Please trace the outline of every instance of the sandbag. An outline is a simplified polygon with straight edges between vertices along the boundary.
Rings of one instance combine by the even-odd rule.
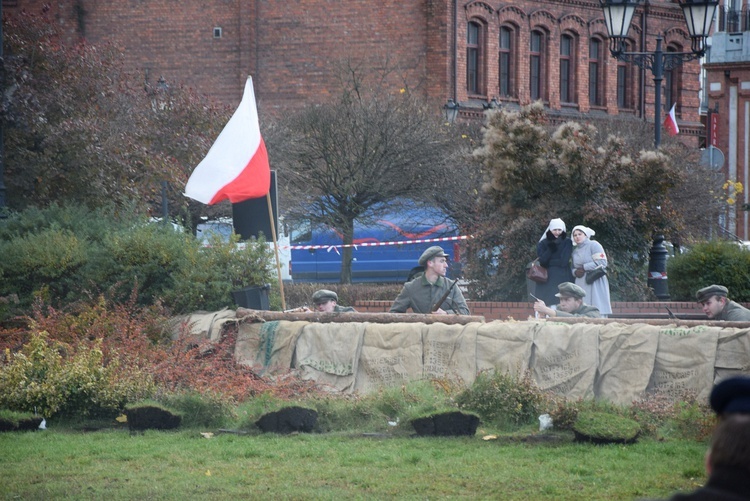
[[[476,374],[476,351],[477,329],[480,324],[450,325],[435,323],[422,330],[423,368],[423,378],[429,379],[440,378],[446,378],[467,383],[473,382]]]
[[[523,373],[529,369],[534,334],[536,327],[536,322],[514,322],[495,321],[478,326],[477,331],[476,356],[476,371],[497,370],[503,373],[516,374]]]
[[[293,365],[300,370],[300,376],[304,379],[311,379],[319,383],[330,386],[341,392],[352,392],[360,359],[366,323],[348,323],[328,324],[310,323],[304,326],[297,340],[295,358]]]
[[[532,375],[540,388],[570,398],[592,398],[594,394],[594,383],[598,366],[598,335],[600,326],[595,324],[569,324],[549,322],[538,322],[534,338],[531,365]]]
[[[628,405],[644,396],[654,367],[659,336],[660,327],[643,324],[629,324],[611,323],[600,326],[599,337],[599,373],[594,388],[595,397],[623,405]]]
[[[676,398],[681,398],[687,393],[696,394],[699,400],[706,401],[712,388],[717,345],[720,328],[707,326],[685,327],[662,327],[659,332],[659,338],[654,367],[647,389],[648,392],[661,392]]]
[[[302,329],[309,323],[305,322],[272,321],[260,323],[240,323],[234,354],[235,361],[242,364],[257,368],[260,374],[281,374],[289,371],[292,366],[292,359],[298,336]]]
[[[366,393],[384,386],[393,386],[420,379],[423,373],[422,364],[422,331],[427,327],[423,323],[414,323],[372,324],[366,324],[361,355],[355,381],[355,392]]]
[[[171,334],[172,339],[176,340],[182,335],[188,335],[196,339],[210,340],[214,342],[220,340],[222,330],[226,324],[237,321],[235,311],[226,308],[215,312],[208,312],[200,311],[172,318],[170,324]]]
[[[715,384],[726,378],[746,374],[750,369],[750,329],[725,328],[719,331],[715,362],[714,383]]]

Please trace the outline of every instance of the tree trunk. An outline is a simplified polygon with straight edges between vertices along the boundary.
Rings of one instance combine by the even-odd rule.
[[[343,232],[343,244],[346,246],[341,249],[341,255],[342,259],[340,279],[341,284],[352,284],[352,260],[353,250],[351,246],[353,242],[354,227],[354,221],[350,219],[346,223],[346,227],[342,228]]]

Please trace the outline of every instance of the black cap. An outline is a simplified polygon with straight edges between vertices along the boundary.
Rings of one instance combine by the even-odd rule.
[[[710,404],[716,414],[720,416],[733,413],[750,413],[750,377],[733,377],[722,381],[713,388],[710,397]]]

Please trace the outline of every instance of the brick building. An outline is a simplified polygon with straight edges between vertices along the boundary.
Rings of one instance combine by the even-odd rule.
[[[709,110],[713,125],[710,143],[722,152],[725,161],[721,167],[727,180],[742,183],[744,191],[736,197],[736,205],[729,207],[720,225],[742,240],[750,240],[750,215],[747,210],[750,205],[750,128],[750,14],[747,2],[725,2],[720,8],[720,14],[705,65],[707,94],[703,105]]]
[[[563,118],[615,116],[653,118],[654,97],[651,73],[611,58],[599,2],[580,0],[521,0],[517,2],[449,0],[372,1],[352,0],[127,0],[116,2],[97,0],[59,0],[51,2],[50,11],[72,39],[82,37],[95,44],[113,40],[122,47],[128,66],[143,72],[144,79],[152,82],[163,76],[167,82],[181,82],[229,104],[239,102],[245,77],[252,74],[261,112],[274,108],[282,110],[325,99],[334,87],[335,65],[348,57],[378,66],[386,57],[400,69],[393,74],[394,89],[407,85],[442,106],[449,97],[460,103],[462,117],[481,117],[482,106],[494,97],[506,105],[523,105],[540,98],[554,115]],[[680,51],[690,47],[680,6],[666,0],[658,0],[635,12],[629,50],[654,50],[654,35],[664,34],[666,49]],[[703,134],[699,116],[700,64],[694,60],[668,73],[662,99],[666,109],[675,101],[683,135],[696,137]],[[23,9],[34,12],[50,0],[3,0],[5,15]]]

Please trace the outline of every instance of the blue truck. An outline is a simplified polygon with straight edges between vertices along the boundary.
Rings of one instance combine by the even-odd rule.
[[[352,257],[352,283],[375,282],[404,282],[419,270],[418,259],[426,248],[433,245],[439,245],[450,255],[448,275],[454,277],[460,274],[459,230],[442,212],[435,210],[414,210],[410,209],[386,214],[367,223],[355,221]],[[332,283],[340,281],[343,239],[341,234],[331,227],[312,224],[308,219],[289,226],[290,243],[292,247],[290,267],[292,280],[296,283],[301,282]],[[415,243],[392,243],[414,241]]]

